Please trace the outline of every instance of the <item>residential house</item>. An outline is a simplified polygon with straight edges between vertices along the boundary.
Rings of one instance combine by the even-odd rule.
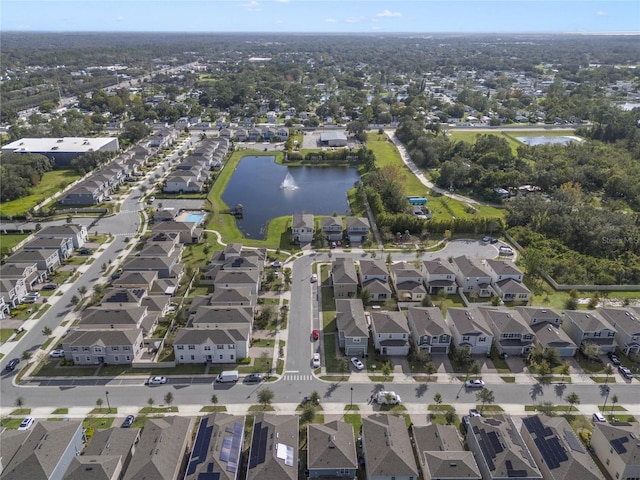
[[[617,344],[625,355],[636,354],[640,353],[640,318],[639,320],[640,309],[634,308],[622,309],[604,308],[599,311],[602,317],[610,323],[616,331],[615,338]]]
[[[409,307],[407,311],[407,321],[411,335],[411,339],[416,349],[421,349],[425,350],[431,354],[448,354],[451,341],[451,331],[438,307]]]
[[[458,286],[456,282],[456,274],[451,264],[440,259],[432,259],[434,260],[423,261],[421,265],[421,271],[422,275],[425,280],[426,290],[429,295],[437,295],[442,289],[448,294],[456,294]]]
[[[617,480],[629,480],[640,477],[640,428],[638,423],[611,423],[595,422],[590,445],[598,459],[610,478]]]
[[[321,229],[323,234],[328,241],[338,241],[342,239],[343,228],[342,223],[342,217],[321,217]]]
[[[0,320],[7,318],[10,314],[11,309],[11,305],[5,301],[5,292],[3,292],[1,286],[0,288]]]
[[[502,301],[508,302],[515,301],[525,303],[529,301],[532,295],[529,289],[523,283],[523,272],[512,262],[507,260],[487,259],[486,263],[488,271],[491,276],[493,289]]]
[[[185,247],[180,243],[170,239],[165,241],[148,241],[143,244],[143,248],[135,255],[139,257],[173,257],[177,253],[178,257],[180,258]]]
[[[121,268],[123,272],[140,271],[153,271],[158,273],[158,279],[172,278],[179,281],[183,273],[184,264],[179,263],[180,257],[180,252],[175,252],[170,256],[145,257],[137,256],[126,259]]]
[[[478,307],[478,311],[482,313],[493,333],[496,347],[500,355],[516,355],[523,356],[527,355],[532,348],[534,343],[535,336],[533,331],[518,311],[504,308]]]
[[[336,420],[325,424],[308,424],[307,429],[307,460],[308,478],[330,478],[335,479],[340,478],[355,479],[358,467],[358,463],[353,426],[349,423],[340,420]]]
[[[142,329],[129,328],[125,330],[118,330],[112,329],[104,330],[92,329],[88,330],[80,329],[74,330],[62,340],[62,348],[65,353],[65,359],[72,361],[77,365],[121,364],[131,364],[142,351],[144,343]]]
[[[6,314],[8,314],[10,309],[15,308],[20,304],[27,295],[28,291],[25,280],[21,277],[15,278],[4,278],[0,277],[0,296],[3,307],[2,311]]]
[[[122,463],[122,458],[118,456],[92,456],[82,455],[74,458],[68,468],[62,480],[120,480],[124,471]]]
[[[406,318],[402,312],[398,311],[373,311],[371,314],[371,331],[375,349],[383,355],[396,356],[404,356],[408,355],[410,347],[409,339],[410,332]]]
[[[101,187],[89,182],[82,182],[64,194],[63,198],[58,202],[62,205],[69,206],[83,206],[96,205],[102,202],[105,194]]]
[[[231,288],[249,288],[254,295],[258,293],[260,289],[261,276],[259,270],[240,270],[232,269],[230,270],[219,270],[216,274],[213,283],[216,290],[220,288],[228,289]]]
[[[123,288],[130,289],[141,288],[148,292],[151,291],[153,285],[158,279],[158,271],[127,271],[122,273],[120,277],[116,279],[111,283],[114,288]]]
[[[391,278],[397,293],[398,301],[403,302],[421,302],[426,295],[426,290],[424,286],[424,279],[421,272],[412,265],[405,262],[400,262],[391,265]]]
[[[362,452],[364,459],[366,480],[416,480],[420,477],[407,427],[402,417],[386,414],[376,414],[362,418]]]
[[[54,249],[57,250],[60,261],[66,260],[68,258],[73,254],[74,246],[71,238],[43,238],[35,238],[24,246],[24,251],[45,250],[50,250]]]
[[[190,315],[187,325],[189,328],[212,329],[216,329],[223,325],[237,326],[246,324],[251,325],[253,320],[253,309],[250,307],[242,307],[234,306],[228,307],[210,306],[204,305],[197,308],[195,314]]]
[[[122,295],[123,305],[113,305],[108,302],[100,306],[86,308],[82,313],[78,326],[83,329],[114,329],[118,330],[133,329],[142,329],[145,335],[151,335],[157,326],[157,316],[148,316],[147,307],[139,306],[135,303],[135,299],[132,299],[129,292],[126,297]],[[124,300],[125,299],[131,300],[128,305]]]
[[[389,277],[385,263],[381,260],[361,260],[359,273],[360,277],[360,285],[362,289],[368,291],[370,295],[370,300],[377,301],[385,301],[392,297],[392,292],[388,282]]]
[[[565,310],[564,314],[565,316],[562,327],[583,352],[585,347],[591,344],[597,345],[601,353],[614,352],[617,345],[615,339],[616,333],[616,329],[596,311],[587,311]]]
[[[34,233],[35,238],[71,238],[74,248],[81,248],[88,239],[88,232],[86,226],[77,224],[66,224],[62,225],[47,226]]]
[[[30,263],[35,262],[39,271],[49,274],[53,273],[61,266],[61,260],[57,249],[49,250],[39,249],[37,250],[26,250],[13,254],[7,259],[7,263]]]
[[[366,319],[363,305],[361,299],[335,299],[336,311],[336,326],[338,334],[338,340],[340,348],[344,350],[345,355],[350,356],[365,356],[368,352],[369,330]]]
[[[251,329],[250,324],[230,326],[222,325],[215,329],[193,328],[179,328],[173,342],[176,363],[204,363],[223,364],[234,363],[248,356],[249,344]]]
[[[311,214],[293,214],[292,219],[292,235],[291,239],[292,243],[309,243],[313,241],[315,231],[314,222],[314,216]]]
[[[463,449],[456,428],[452,425],[431,424],[427,426],[412,426],[411,430],[419,465],[422,472],[422,478],[427,479],[452,480],[481,480],[481,475],[472,452]]]
[[[299,415],[279,415],[267,413],[260,413],[255,416],[252,431],[246,480],[298,480],[298,460],[299,442],[298,438],[299,422]]]
[[[62,422],[58,421],[47,421],[37,420],[29,430],[22,431],[4,429],[0,434],[0,442],[2,449],[1,476],[2,480],[62,480],[65,472],[75,457],[81,453],[87,441],[81,421],[71,420]]]
[[[163,189],[163,193],[198,193],[202,191],[204,187],[204,179],[201,178],[199,174],[195,175],[190,172],[185,172],[181,170],[171,172],[165,179]]]
[[[488,271],[482,268],[469,258],[465,256],[460,256],[453,259],[453,268],[456,273],[456,281],[461,291],[466,294],[473,292],[482,298],[491,297],[495,292],[491,285],[492,280],[491,275]]]
[[[47,277],[47,273],[39,270],[35,261],[27,261],[29,262],[15,263],[7,263],[0,267],[0,279],[7,279],[22,280],[28,291],[29,290],[33,290],[36,284],[44,282]]]
[[[576,345],[565,331],[561,328],[562,322],[562,316],[552,309],[539,307],[529,307],[519,306],[514,308],[524,319],[530,326],[535,335],[534,344],[540,347],[544,351],[554,348],[560,357],[573,357],[577,349]]]
[[[196,222],[186,222],[164,221],[165,222],[160,222],[153,225],[152,230],[153,234],[164,233],[168,235],[175,233],[180,234],[180,242],[184,244],[191,244],[200,242],[202,237],[203,231],[201,228],[197,228]]]
[[[445,319],[451,330],[454,344],[458,348],[467,347],[471,354],[478,354],[489,355],[493,339],[492,331],[483,314],[476,308],[472,307],[470,308],[448,308]]]
[[[192,451],[188,463],[184,480],[240,480],[240,476],[244,435],[244,429],[245,417],[218,412],[204,416],[200,419]]]
[[[588,480],[606,480],[591,457],[587,450],[576,436],[567,420],[562,417],[551,417],[544,415],[537,415],[524,418],[520,430],[523,439],[545,480],[571,480],[575,479]]]
[[[466,437],[468,448],[474,455],[483,479],[490,480],[517,478],[528,480],[541,480],[543,477],[532,457],[512,419],[503,415],[494,415],[493,417],[469,416],[469,426]]]
[[[178,416],[170,416],[159,418],[149,418],[142,433],[134,455],[125,473],[124,480],[152,479],[157,480],[176,480],[181,472],[190,447],[194,422],[193,418]]]
[[[350,243],[362,243],[366,241],[369,234],[370,226],[368,219],[363,217],[347,217],[346,222],[346,233]]]
[[[334,298],[353,298],[357,296],[358,283],[358,279],[353,261],[351,258],[340,257],[334,259],[330,274],[331,282],[333,288]]]

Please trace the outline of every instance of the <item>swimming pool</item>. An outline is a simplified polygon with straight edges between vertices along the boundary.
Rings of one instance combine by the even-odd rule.
[[[203,221],[205,214],[203,213],[189,213],[186,217],[184,221],[186,222],[195,223],[198,225]]]

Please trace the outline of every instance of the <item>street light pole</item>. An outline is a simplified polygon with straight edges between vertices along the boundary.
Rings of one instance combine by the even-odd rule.
[[[111,409],[110,405],[109,398],[108,394],[109,396],[109,391],[105,391],[106,399],[108,406],[108,412],[109,414]]]
[[[353,387],[350,387],[350,395],[351,393],[350,402],[350,410],[352,410],[353,404]]]
[[[606,386],[606,394],[605,399],[603,405],[602,411],[604,416],[604,413],[606,405],[610,391],[610,387],[608,386]]]

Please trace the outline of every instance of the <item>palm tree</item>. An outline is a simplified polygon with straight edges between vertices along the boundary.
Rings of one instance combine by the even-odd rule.
[[[482,411],[483,413],[485,404],[487,403],[491,404],[495,401],[495,397],[493,391],[485,388],[481,389],[476,395],[476,399],[481,402],[481,413]]]
[[[87,291],[87,287],[84,285],[83,285],[78,288],[78,293],[79,293],[81,298],[83,298],[85,295]]]
[[[263,406],[263,410],[266,406],[270,405],[274,397],[274,394],[272,390],[268,389],[265,388],[258,393],[258,402]]]
[[[309,396],[309,403],[314,406],[319,405],[320,401],[320,396],[318,392],[314,390]]]
[[[611,364],[607,364],[604,370],[604,372],[606,375],[605,382],[605,386],[608,382],[608,379],[610,375],[614,372],[613,368]]]
[[[473,361],[469,367],[468,374],[476,376],[476,378],[480,375],[481,369],[480,365],[478,361]]]
[[[617,395],[614,394],[612,397],[611,401],[610,414],[611,415],[613,415],[614,408],[616,403],[618,403],[619,400]]]
[[[210,399],[210,403],[214,405],[215,406],[217,405],[219,401],[217,395],[213,393]]]
[[[565,399],[570,406],[570,410],[573,410],[575,404],[580,404],[580,399],[577,393],[573,392],[572,392],[566,396]]]
[[[385,381],[388,381],[389,377],[390,377],[392,372],[392,368],[390,362],[388,361],[383,364],[383,365],[381,369],[381,374],[385,377]]]
[[[440,405],[442,402],[442,396],[440,393],[436,393],[433,398],[436,405],[436,411],[438,410]]]

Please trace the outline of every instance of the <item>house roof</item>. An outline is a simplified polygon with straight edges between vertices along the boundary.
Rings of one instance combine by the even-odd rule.
[[[353,261],[349,258],[340,257],[334,260],[331,273],[333,284],[357,284],[358,282],[357,275]]]
[[[363,289],[367,289],[370,293],[375,295],[384,294],[391,295],[392,292],[388,282],[381,280],[378,278],[373,278],[373,279],[366,281],[362,284]]]
[[[219,327],[214,329],[198,328],[182,328],[177,331],[173,344],[176,345],[201,345],[205,344],[224,345],[229,345],[248,340],[250,333],[250,325],[239,325],[232,327]]]
[[[223,251],[224,255],[227,256],[239,256],[242,250],[242,243],[230,243],[225,246],[225,247]]]
[[[416,281],[410,280],[399,282],[396,285],[397,292],[426,293],[426,289],[422,283]]]
[[[155,223],[152,228],[153,233],[164,232],[187,232],[191,233],[194,228],[196,224],[193,222],[164,221],[164,222]]]
[[[481,475],[472,452],[463,450],[455,427],[450,425],[431,424],[427,426],[412,427],[412,431],[418,458],[425,478],[452,479],[466,479],[481,480]]]
[[[337,229],[342,230],[342,218],[340,217],[322,217],[321,219],[321,223],[322,229]]]
[[[114,287],[136,287],[134,286],[148,287],[157,279],[158,273],[154,271],[128,271],[122,273],[121,277],[117,279],[113,282]]]
[[[176,252],[170,257],[165,256],[147,257],[133,257],[125,261],[122,266],[123,270],[135,271],[140,270],[159,270],[170,269],[175,262],[175,257],[178,252]]]
[[[351,424],[337,420],[326,424],[309,424],[307,436],[307,468],[310,470],[328,470],[345,469],[356,470],[358,466],[353,426]]]
[[[640,443],[638,440],[640,437],[640,426],[636,423],[632,424],[624,423],[608,423],[596,422],[594,428],[600,432],[614,450],[619,458],[628,466],[634,465],[635,466],[640,465]]]
[[[586,449],[575,435],[567,420],[562,417],[550,417],[543,415],[535,415],[523,419],[521,430],[523,436],[529,435],[533,441],[527,442],[534,458],[542,459],[545,465],[552,473],[554,480],[572,480],[578,478],[582,480],[604,480],[604,477]]]
[[[486,320],[480,311],[476,307],[464,308],[454,308],[447,308],[447,315],[451,320],[460,334],[461,335],[492,335],[491,330]]]
[[[134,445],[138,441],[141,430],[138,428],[130,428],[126,429],[120,428],[111,428],[103,430],[95,430],[90,442],[85,450],[84,454],[94,456],[121,456],[126,457],[131,451]]]
[[[561,328],[559,328],[554,325],[543,322],[532,325],[531,328],[535,335],[537,342],[544,348],[576,348],[576,345],[566,332]]]
[[[402,312],[396,311],[375,311],[371,313],[371,324],[376,334],[387,333],[404,333],[409,334],[409,331],[406,317]]]
[[[242,287],[228,288],[218,287],[209,297],[209,305],[237,303],[253,304],[253,296],[249,287]]]
[[[238,270],[233,269],[229,270],[221,270],[215,275],[214,284],[237,284],[256,285],[259,278],[259,272],[256,270]]]
[[[399,283],[406,279],[422,278],[422,273],[412,265],[405,262],[400,262],[391,265],[391,272],[395,277],[397,282]]]
[[[594,332],[606,329],[613,331],[615,331],[614,327],[599,314],[599,312],[593,310],[589,311],[565,310],[565,317],[573,324],[577,325],[582,332]]]
[[[170,416],[161,418],[150,418],[147,422],[141,436],[134,455],[125,473],[124,480],[140,480],[144,479],[165,480],[172,480],[177,477],[185,452],[186,447],[191,437],[193,419],[188,417]]]
[[[5,431],[0,435],[0,439],[3,447],[2,462],[5,467],[2,472],[2,480],[21,480],[28,479],[32,480],[49,479],[56,469],[63,454],[79,431],[82,431],[82,421],[71,421],[63,422],[38,420],[28,431],[11,433],[5,436]]]
[[[63,340],[63,344],[67,344],[70,346],[80,346],[78,347],[99,345],[104,347],[113,346],[132,345],[136,343],[141,331],[138,329],[127,329],[117,330],[113,329],[103,330],[94,329],[90,330],[77,330],[73,331]]]
[[[189,323],[189,327],[196,327],[202,324],[213,324],[221,328],[224,326],[236,327],[243,324],[251,324],[253,320],[253,313],[251,307],[237,306],[213,306],[203,305],[198,308],[193,318]]]
[[[514,309],[519,312],[524,319],[530,324],[534,322],[544,322],[549,321],[555,323],[556,319],[562,320],[561,315],[553,309],[540,307],[518,306]]]
[[[247,480],[267,479],[272,480],[298,480],[298,433],[299,417],[295,415],[278,415],[266,413],[260,413],[255,416],[252,434],[247,475]]]
[[[345,337],[369,337],[369,332],[361,299],[336,299],[335,303],[336,307],[336,325],[338,330],[344,332]]]
[[[141,300],[146,294],[146,290],[143,288],[117,288],[113,287],[107,289],[101,302],[104,304],[109,304],[120,303],[118,304],[128,303],[140,305]]]
[[[187,465],[187,469],[184,480],[204,480],[208,478],[212,480],[235,480],[239,478],[238,474],[241,466],[242,447],[244,436],[245,417],[220,412],[216,412],[200,419],[194,445]]]
[[[519,276],[523,275],[523,272],[511,261],[506,260],[490,259],[486,260],[488,266],[498,275]]]
[[[35,233],[35,237],[44,237],[65,236],[69,236],[69,237],[78,235],[82,230],[82,226],[74,224],[66,224],[64,225],[55,225],[47,226]]]
[[[510,278],[496,282],[496,286],[504,293],[515,294],[531,294],[530,290],[523,284],[511,278]]]
[[[27,251],[33,249],[44,249],[51,248],[58,249],[65,245],[68,240],[63,238],[47,237],[43,237],[39,238],[35,238],[24,246],[24,250]]]
[[[388,276],[388,273],[386,265],[381,259],[376,259],[372,260],[359,260],[360,272],[361,276]]]
[[[159,242],[146,242],[142,250],[138,252],[138,256],[153,256],[151,257],[160,256],[167,256],[173,251],[175,247],[175,243],[171,240]]]
[[[454,264],[458,267],[463,276],[468,277],[490,277],[489,273],[484,270],[477,265],[469,258],[465,256],[460,256],[453,259]]]
[[[448,262],[444,262],[440,259],[429,260],[423,261],[424,270],[430,275],[456,275],[453,269]]]
[[[363,217],[346,217],[346,223],[347,231],[354,229],[369,229],[370,225],[368,219]]]
[[[118,471],[121,471],[124,458],[122,457],[113,455],[97,456],[82,454],[84,455],[74,457],[61,480],[112,480]]]
[[[493,324],[495,333],[510,333],[533,334],[533,332],[528,324],[517,311],[501,308],[481,307],[477,308],[485,317],[489,324]]]
[[[506,478],[513,477],[542,478],[540,471],[532,458],[511,418],[503,415],[496,415],[492,418],[473,416],[469,418],[470,426],[467,435],[475,437],[479,445],[479,456],[483,457],[477,462],[483,461],[487,466],[492,478]]]
[[[599,312],[605,320],[606,320],[615,328],[622,331],[631,336],[640,336],[640,320],[636,311],[629,309],[602,308]]]
[[[138,325],[147,312],[147,308],[140,306],[129,306],[121,308],[109,306],[103,307],[89,307],[82,312],[79,327],[96,326],[106,326],[107,328],[111,325],[130,325],[132,329]]]
[[[439,336],[444,334],[451,335],[450,330],[439,308],[437,307],[409,307],[407,313],[407,320],[409,324],[413,324],[416,332],[419,335]]]
[[[377,414],[362,419],[362,435],[363,449],[365,453],[366,472],[370,478],[385,477],[412,477],[417,478],[419,474],[404,418],[386,414]]]
[[[16,253],[10,256],[7,260],[10,264],[11,262],[20,263],[28,263],[36,261],[47,261],[50,257],[55,255],[59,260],[58,253],[57,249],[44,250],[46,249],[39,249],[37,250],[25,250]]]
[[[314,229],[314,215],[310,214],[301,214],[297,213],[292,215],[292,228],[307,228]]]

